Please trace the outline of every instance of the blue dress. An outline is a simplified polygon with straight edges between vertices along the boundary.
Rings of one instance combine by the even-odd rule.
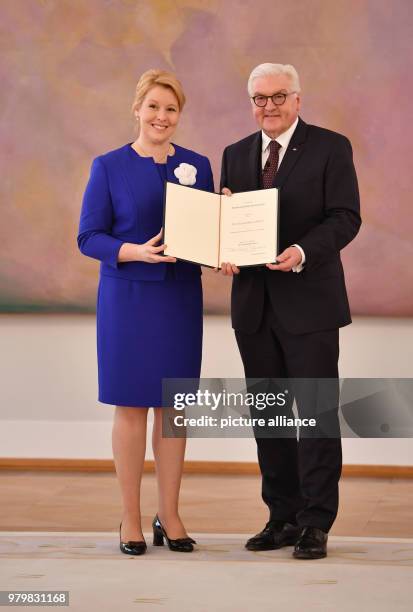
[[[83,200],[78,239],[80,251],[101,261],[97,301],[97,339],[99,402],[115,405],[137,407],[162,406],[162,378],[198,378],[200,374],[202,350],[202,288],[199,266],[185,262],[153,264],[142,262],[117,263],[117,256],[122,242],[143,243],[158,233],[163,223],[164,180],[179,182],[173,173],[180,163],[189,163],[197,169],[195,188],[213,191],[212,172],[207,158],[175,145],[175,155],[169,157],[167,164],[155,164],[152,158],[141,158],[129,144],[94,160],[90,177]]]

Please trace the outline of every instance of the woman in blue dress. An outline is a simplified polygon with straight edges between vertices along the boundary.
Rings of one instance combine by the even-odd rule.
[[[164,181],[168,180],[210,191],[214,189],[211,167],[208,158],[170,142],[185,102],[182,86],[173,74],[158,70],[149,70],[142,75],[136,87],[133,112],[138,124],[138,138],[134,141],[94,159],[83,200],[77,244],[83,254],[101,260],[97,303],[97,338],[99,401],[115,406],[112,440],[114,459],[123,501],[123,514],[120,530],[120,549],[127,554],[141,554],[147,551],[141,528],[140,487],[145,455],[147,416],[149,407],[154,407],[153,446],[158,486],[158,512],[153,522],[154,545],[162,545],[165,538],[171,550],[192,552],[194,542],[187,534],[178,512],[178,501],[185,450],[185,438],[162,438],[162,378],[198,378],[200,374],[202,345],[202,291],[199,266],[161,255],[165,247],[161,242],[163,211]]]

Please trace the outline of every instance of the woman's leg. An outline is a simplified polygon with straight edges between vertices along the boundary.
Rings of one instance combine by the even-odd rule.
[[[154,408],[154,421],[152,441],[155,460],[158,489],[158,516],[170,539],[174,539],[187,537],[187,533],[179,516],[178,511],[178,504],[180,487],[182,475],[186,442],[186,438],[162,438],[162,417],[166,408]]]
[[[140,503],[140,491],[146,446],[146,432],[148,408],[136,408],[117,406],[115,410],[112,434],[112,447],[117,476],[120,486],[123,504],[122,526],[121,537],[122,541],[138,541],[143,539],[141,524]]]

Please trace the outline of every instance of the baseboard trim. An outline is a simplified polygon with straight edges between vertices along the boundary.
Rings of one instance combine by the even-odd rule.
[[[60,459],[38,458],[0,458],[0,470],[23,471],[89,472],[115,472],[113,460],[107,459]],[[246,475],[259,475],[258,465],[253,462],[192,461],[186,461],[183,472],[190,474]],[[343,477],[386,478],[413,478],[413,466],[371,465],[343,465]],[[144,471],[148,473],[156,471],[154,461],[146,461]]]

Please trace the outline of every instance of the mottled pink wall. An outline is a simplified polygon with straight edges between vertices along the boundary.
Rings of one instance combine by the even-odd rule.
[[[224,146],[254,131],[245,85],[250,71],[258,63],[270,61],[294,64],[300,73],[303,90],[302,119],[346,134],[352,140],[361,189],[363,226],[358,238],[343,253],[353,314],[413,316],[413,262],[410,148],[413,141],[411,114],[412,75],[412,4],[410,0],[297,0],[293,2],[258,0],[234,1],[169,0],[145,1],[123,0],[2,0],[0,7],[1,147],[0,310],[67,310],[93,308],[98,264],[79,255],[75,241],[82,194],[92,157],[133,140],[133,124],[129,110],[137,77],[147,68],[160,67],[175,71],[183,82],[189,100],[175,141],[210,156],[218,185],[220,158]],[[228,308],[228,280],[205,272],[206,309],[214,311]]]

